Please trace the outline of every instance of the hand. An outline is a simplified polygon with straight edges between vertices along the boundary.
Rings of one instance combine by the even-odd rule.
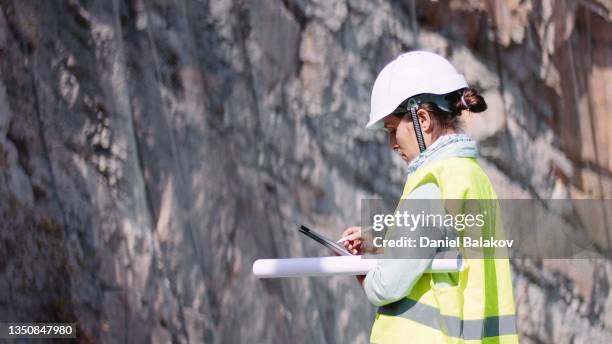
[[[344,230],[341,237],[349,237],[343,243],[344,247],[352,254],[356,255],[357,254],[363,254],[363,241],[361,227],[355,226],[354,227],[350,227]]]

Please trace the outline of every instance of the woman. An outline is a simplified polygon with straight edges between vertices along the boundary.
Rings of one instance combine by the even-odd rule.
[[[499,227],[500,221],[496,208],[490,208],[491,200],[496,204],[497,196],[487,176],[478,164],[475,142],[466,135],[460,133],[460,116],[462,111],[479,112],[486,110],[486,103],[474,88],[470,88],[465,80],[447,60],[437,54],[421,51],[404,53],[387,65],[378,75],[372,91],[370,120],[366,127],[383,126],[388,131],[390,147],[408,163],[408,176],[400,202],[412,199],[439,199],[445,211],[454,215],[466,209],[466,203],[477,200],[477,210],[490,209],[483,219],[482,236],[498,237],[504,235]],[[508,258],[492,259],[497,253],[487,248],[484,255],[466,255],[466,269],[456,274],[433,274],[425,272],[438,248],[419,251],[418,259],[398,259],[380,260],[378,266],[366,275],[358,277],[370,302],[379,307],[373,326],[370,340],[375,343],[438,343],[518,343],[515,324],[515,311]],[[345,247],[354,254],[364,253],[365,246],[360,227],[346,228],[342,236],[349,238],[344,243]],[[467,253],[465,247],[459,247],[463,254]],[[461,237],[468,231],[455,233]]]

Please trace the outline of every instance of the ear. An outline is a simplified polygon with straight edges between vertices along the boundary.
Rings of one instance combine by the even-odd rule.
[[[417,112],[417,117],[419,120],[420,125],[423,132],[425,132],[429,133],[433,132],[435,124],[433,119],[428,112],[423,109],[419,109]]]

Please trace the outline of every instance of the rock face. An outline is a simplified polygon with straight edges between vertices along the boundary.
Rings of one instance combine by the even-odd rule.
[[[384,134],[364,131],[371,85],[380,68],[400,52],[421,47],[446,55],[484,95],[490,110],[477,116],[466,115],[466,130],[481,142],[482,163],[503,198],[610,198],[612,194],[611,78],[612,68],[611,32],[612,6],[606,0],[478,1],[410,1],[395,3],[361,0],[207,1],[0,1],[0,321],[76,321],[81,341],[228,342],[366,342],[375,310],[351,278],[273,280],[257,281],[249,271],[255,258],[324,255],[325,250],[297,236],[296,223],[308,223],[333,237],[344,227],[358,223],[361,197],[398,197],[404,178],[403,164],[388,152]],[[612,264],[607,258],[566,262],[513,260],[520,335],[524,342],[607,342],[612,334]],[[610,233],[587,233],[606,257],[611,250]]]

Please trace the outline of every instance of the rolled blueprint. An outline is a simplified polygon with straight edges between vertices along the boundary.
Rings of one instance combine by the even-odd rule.
[[[271,259],[260,259],[255,261],[253,265],[253,272],[256,277],[263,278],[296,277],[321,276],[352,275],[364,275],[376,266],[380,260],[376,259],[364,259],[360,256],[333,256],[329,257],[297,258]],[[446,251],[436,255],[426,273],[440,273],[457,272],[463,270],[464,264],[463,259],[460,253],[456,251]]]

